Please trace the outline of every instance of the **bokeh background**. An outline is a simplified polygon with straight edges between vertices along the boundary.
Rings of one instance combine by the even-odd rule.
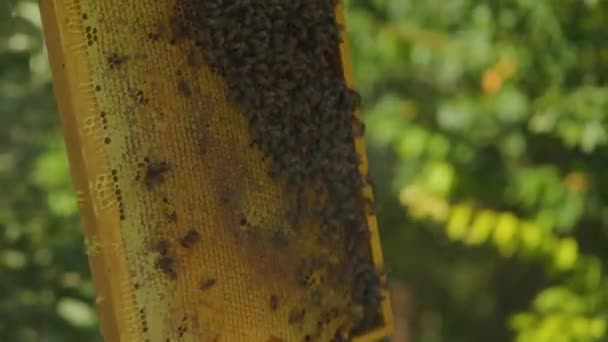
[[[363,96],[368,149],[378,202],[377,209],[391,282],[396,323],[395,342],[575,342],[608,341],[608,291],[605,265],[608,254],[608,91],[608,1],[599,0],[351,0],[346,3],[349,35],[358,87]],[[44,50],[37,2],[28,0],[0,0],[0,341],[99,341],[100,336],[93,306],[94,297],[66,155],[52,91],[50,71]]]

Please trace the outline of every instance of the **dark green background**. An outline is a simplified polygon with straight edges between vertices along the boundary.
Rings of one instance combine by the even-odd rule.
[[[608,251],[608,113],[608,2],[601,0],[350,0],[347,15],[356,78],[363,97],[371,169],[376,182],[377,208],[392,283],[396,325],[395,341],[442,342],[474,342],[503,341],[537,342],[600,341],[607,339],[608,290],[603,269]],[[86,261],[76,205],[52,91],[50,74],[41,36],[37,2],[25,0],[0,0],[0,341],[93,341],[100,338],[93,305],[94,291]]]

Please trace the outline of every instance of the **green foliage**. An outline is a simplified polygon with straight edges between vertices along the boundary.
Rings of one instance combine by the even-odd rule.
[[[589,342],[607,339],[608,289],[604,268],[608,255],[608,184],[602,175],[608,151],[608,86],[608,48],[605,44],[608,3],[598,0],[449,0],[349,0],[347,16],[357,82],[364,99],[371,167],[377,183],[378,211],[387,262],[395,284],[405,284],[413,296],[404,315],[404,308],[396,306],[396,325],[409,324],[416,342],[516,341],[521,342]],[[88,270],[69,172],[50,83],[50,75],[42,44],[37,4],[29,0],[0,1],[0,250],[0,341],[92,341],[100,339],[93,305],[94,293]],[[395,286],[394,297],[398,297],[405,286]]]
[[[477,0],[351,0],[348,15],[356,78],[363,93],[373,172],[377,175],[381,209],[379,213],[388,262],[395,277],[410,285],[418,301],[411,324],[419,341],[596,341],[606,338],[607,280],[602,270],[607,254],[606,182],[602,178],[607,150],[607,88],[608,48],[600,42],[605,35],[608,4],[602,1],[538,0],[481,1]],[[428,325],[423,318],[430,315],[441,324]]]
[[[38,7],[34,1],[0,1],[0,190],[0,318],[0,341],[94,341],[100,339],[95,314],[93,310],[94,293],[83,248],[82,235],[78,222],[76,201],[71,183],[63,140],[52,94],[48,62],[43,50]]]

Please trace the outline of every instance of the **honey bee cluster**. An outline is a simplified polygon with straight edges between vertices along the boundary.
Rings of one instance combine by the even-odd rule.
[[[177,14],[185,19],[183,27],[199,48],[205,61],[225,78],[230,99],[242,108],[247,117],[252,146],[260,150],[266,159],[270,160],[269,177],[286,183],[290,193],[294,193],[293,206],[286,218],[296,232],[306,223],[320,227],[319,243],[330,245],[346,244],[349,265],[344,266],[344,283],[352,284],[350,289],[352,302],[364,312],[358,316],[354,330],[364,331],[380,323],[381,282],[370,261],[368,240],[369,234],[365,213],[366,200],[362,196],[363,180],[359,171],[360,159],[355,149],[354,138],[362,133],[362,124],[355,118],[354,113],[360,101],[358,94],[347,85],[343,74],[339,48],[341,31],[335,17],[335,10],[338,0],[180,0]],[[293,314],[290,322],[303,315]]]

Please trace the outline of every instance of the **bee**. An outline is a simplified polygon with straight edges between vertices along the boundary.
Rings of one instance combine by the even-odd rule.
[[[270,309],[273,311],[277,310],[277,309],[279,305],[279,299],[277,295],[274,294],[270,296],[269,303]]]
[[[145,170],[144,182],[148,188],[152,189],[151,188],[161,183],[164,178],[164,174],[168,172],[171,169],[167,162],[163,161],[157,162],[151,162],[146,157],[147,163]]]
[[[156,32],[149,32],[147,36],[149,40],[154,41],[158,41],[160,38],[162,33],[154,31]]]
[[[375,203],[374,202],[371,198],[367,197],[364,199],[365,207],[365,213],[366,211],[367,215],[374,216],[376,215]]]
[[[144,92],[141,90],[133,88],[129,88],[128,95],[130,99],[139,105],[143,105],[148,103],[148,99],[144,96]]]
[[[114,69],[113,68],[118,66],[125,62],[128,58],[129,57],[125,55],[121,55],[115,52],[110,54],[107,58],[107,62],[109,65],[110,69]]]
[[[199,287],[201,290],[205,291],[210,289],[216,285],[217,281],[215,278],[208,278],[202,280]]]
[[[161,240],[154,246],[153,250],[161,255],[156,260],[155,266],[163,272],[172,278],[177,278],[177,269],[175,259],[169,255],[169,242],[166,240]]]
[[[168,254],[169,248],[169,242],[166,240],[162,240],[158,242],[154,248],[154,251],[158,252],[160,255],[164,256]]]
[[[288,215],[288,220],[292,227],[297,230],[300,228],[308,214],[308,207],[306,202],[302,198],[298,198],[294,206],[289,210]]]
[[[174,279],[177,278],[177,271],[175,259],[173,257],[166,255],[161,255],[161,257],[157,259],[156,266],[158,268],[162,271],[167,275]]]
[[[310,301],[313,305],[317,306],[321,305],[322,301],[323,300],[321,291],[318,289],[312,289],[309,294],[310,300]]]
[[[332,342],[344,342],[348,340],[343,331],[342,330],[338,330],[335,334],[332,340]]]
[[[174,209],[167,214],[167,219],[169,223],[173,223],[177,222],[178,218],[177,212]]]
[[[276,163],[272,163],[271,168],[269,172],[269,177],[273,180],[277,180],[280,176],[283,170],[282,171],[282,166],[278,163],[274,162]]]
[[[305,316],[306,311],[303,309],[293,309],[289,312],[288,319],[288,323],[291,325],[302,322]]]
[[[328,325],[334,320],[338,317],[339,311],[337,308],[333,307],[334,308],[323,310],[321,312],[319,318],[317,321],[317,327],[320,329]]]
[[[187,327],[183,326],[180,325],[177,330],[178,335],[180,338],[184,336],[184,335],[187,331],[188,330]]]
[[[191,49],[187,56],[187,65],[191,67],[196,69],[200,68],[203,64],[202,58],[198,52],[197,50],[193,49],[192,51]]]
[[[185,248],[192,248],[200,239],[200,234],[194,229],[190,229],[180,240],[180,245]]]
[[[181,19],[176,16],[172,16],[169,20],[169,26],[171,29],[172,36],[170,42],[170,44],[174,44],[179,41],[187,37],[188,33],[189,33],[188,30],[187,26],[183,23]]]
[[[354,124],[354,133],[355,137],[360,138],[364,136],[366,127],[364,123],[358,118],[356,118]]]
[[[183,78],[179,78],[177,84],[177,88],[180,93],[187,97],[191,97],[192,96],[192,92],[189,85],[188,84]]]
[[[381,293],[383,287],[382,280],[379,273],[369,261],[364,261],[360,258],[357,258],[352,265],[351,284],[351,296],[354,303],[363,309],[360,316],[359,328],[364,329],[370,328],[377,324],[380,319],[381,304],[384,299]]]
[[[298,284],[302,286],[310,286],[318,282],[322,282],[325,271],[324,269],[327,265],[327,259],[320,257],[314,257],[312,258],[305,258],[301,263],[296,273],[296,279]]]
[[[278,247],[284,247],[288,245],[289,243],[289,237],[285,232],[281,231],[274,231],[272,234],[271,238],[273,243]]]

